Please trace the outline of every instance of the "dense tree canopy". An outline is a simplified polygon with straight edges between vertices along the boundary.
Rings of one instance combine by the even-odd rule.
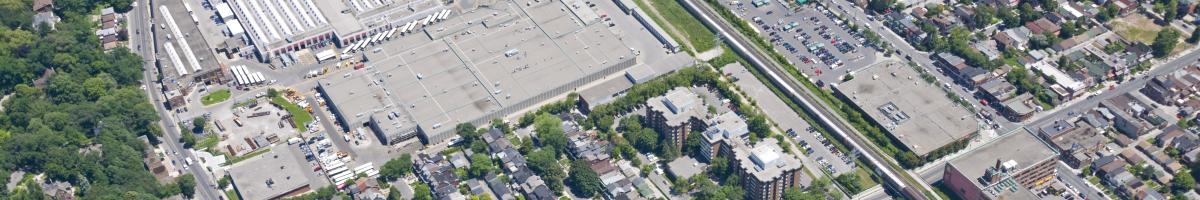
[[[0,0],[0,64],[0,94],[11,95],[10,99],[3,102],[4,112],[0,113],[0,129],[10,135],[0,139],[0,171],[13,171],[20,170],[33,173],[45,173],[52,180],[68,182],[77,187],[79,196],[83,199],[157,199],[182,192],[176,184],[160,185],[142,164],[145,145],[136,137],[157,135],[151,128],[158,119],[144,92],[138,88],[143,63],[140,57],[123,48],[103,52],[95,34],[95,23],[77,13],[97,9],[98,5],[121,3],[117,1],[55,1],[63,17],[56,31],[31,29],[26,19],[29,13],[24,13],[29,7],[27,1]],[[48,78],[44,87],[31,86],[48,69],[54,69],[55,73]],[[99,151],[80,151],[85,148],[95,148]],[[7,191],[0,191],[0,197],[8,196]],[[123,0],[125,6],[131,1]]]
[[[563,171],[561,166],[558,163],[558,158],[552,150],[544,149],[545,148],[534,150],[526,156],[530,169],[540,176],[546,182],[548,187],[555,191],[561,191],[563,187],[562,182],[566,175]]]
[[[600,194],[604,191],[604,186],[599,178],[598,174],[590,168],[590,166],[587,161],[581,160],[576,160],[572,162],[571,167],[567,181],[567,183],[572,189],[574,193],[583,197],[590,198]]]
[[[1151,46],[1153,56],[1159,58],[1166,57],[1175,47],[1178,44],[1178,40],[1180,36],[1179,32],[1173,28],[1164,28],[1159,31]]]
[[[397,158],[392,159],[387,162],[382,166],[379,174],[379,178],[387,181],[391,181],[407,175],[413,173],[413,164],[411,155],[406,153]]]
[[[561,129],[562,120],[555,116],[548,113],[542,113],[535,118],[534,127],[537,134],[538,144],[544,148],[549,148],[555,152],[555,155],[561,155],[566,152],[567,143],[568,143],[567,139],[562,128]]]

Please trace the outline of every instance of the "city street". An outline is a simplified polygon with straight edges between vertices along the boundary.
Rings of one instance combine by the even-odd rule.
[[[175,152],[167,156],[179,163],[186,163],[185,160],[199,161],[190,150],[183,148],[183,144],[179,142],[180,130],[176,125],[176,121],[171,115],[171,111],[165,109],[163,95],[159,81],[154,79],[157,75],[157,69],[154,64],[156,59],[157,43],[153,40],[155,33],[152,24],[145,24],[154,19],[152,9],[155,5],[146,0],[140,0],[136,2],[139,6],[134,8],[129,15],[131,29],[136,30],[134,35],[130,37],[130,43],[135,44],[136,52],[144,57],[143,72],[143,84],[147,84],[145,89],[160,118],[159,125],[165,133],[163,135],[163,141],[170,152]],[[221,192],[216,189],[216,183],[210,173],[197,162],[193,162],[186,166],[187,170],[195,176],[197,189],[196,199],[224,199]]]
[[[1085,199],[1096,200],[1107,199],[1102,196],[1102,193],[1096,190],[1096,188],[1081,177],[1072,169],[1064,163],[1060,161],[1061,162],[1057,162],[1057,171],[1060,173],[1069,173],[1066,175],[1062,175],[1058,176],[1058,180],[1072,187],[1082,193]]]
[[[1037,114],[1027,123],[1029,127],[1040,127],[1056,120],[1068,118],[1068,114],[1072,111],[1078,113],[1095,107],[1099,105],[1101,101],[1112,97],[1141,89],[1151,77],[1171,73],[1193,64],[1200,58],[1200,51],[1193,50],[1189,52],[1186,51],[1181,55],[1175,57],[1166,62],[1157,65],[1147,72],[1136,76],[1131,80],[1118,84],[1113,88],[1102,92],[1093,97],[1074,101],[1059,105],[1056,109]]]

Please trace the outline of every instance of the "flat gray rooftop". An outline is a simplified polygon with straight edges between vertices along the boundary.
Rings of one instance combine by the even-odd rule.
[[[556,95],[563,94],[607,74],[619,72],[635,63],[632,52],[603,25],[582,26],[561,4],[515,4],[510,1],[499,1],[494,5],[459,13],[452,19],[426,29],[437,32],[439,37],[402,37],[378,46],[386,57],[374,56],[366,63],[370,67],[343,75],[333,75],[321,81],[321,86],[349,123],[359,123],[366,118],[353,120],[360,113],[369,113],[379,109],[403,109],[403,113],[410,115],[425,132],[448,132],[454,124],[490,119],[510,107],[523,108]],[[538,24],[524,13],[549,18],[557,18],[568,22],[552,25]],[[554,32],[563,33],[557,37],[552,36]],[[549,6],[554,9],[537,9]]]
[[[310,166],[301,165],[302,161],[296,160],[297,156],[292,154],[292,151],[281,148],[274,150],[243,161],[229,167],[228,172],[231,177],[236,188],[243,199],[269,199],[276,198],[298,189],[308,186],[310,181],[305,174],[307,172],[311,170]]]
[[[924,155],[945,145],[972,135],[978,131],[979,123],[973,114],[947,98],[947,94],[937,86],[924,81],[917,72],[907,66],[890,64],[870,67],[855,74],[856,78],[835,86],[838,91],[848,97],[870,117],[879,123],[917,155]]]
[[[778,145],[778,141],[774,138],[766,138],[759,142],[753,146],[743,143],[737,142],[732,146],[736,161],[739,162],[742,171],[750,174],[760,181],[765,182],[772,180],[779,177],[785,172],[801,168],[802,164],[798,158],[787,152],[783,152],[782,148]]]
[[[1016,165],[1014,169],[1021,171],[1033,165],[1048,159],[1054,159],[1057,154],[1048,146],[1040,140],[1032,133],[1024,129],[1018,129],[1018,131],[1002,138],[996,140],[984,146],[964,154],[948,163],[961,171],[965,177],[972,178],[982,177],[988,168],[994,166],[999,159],[1002,162],[1014,161]],[[979,187],[978,181],[971,181]]]
[[[671,173],[680,178],[689,178],[694,175],[701,173],[706,165],[697,161],[689,156],[684,156],[676,159],[668,163],[668,167]]]

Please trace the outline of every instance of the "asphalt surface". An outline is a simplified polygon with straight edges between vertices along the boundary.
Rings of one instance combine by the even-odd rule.
[[[835,23],[835,19],[816,8],[813,4],[806,4],[794,9],[774,4],[759,7],[747,6],[744,2],[736,4],[729,0],[721,1],[726,8],[732,11],[744,20],[750,21],[761,31],[760,35],[770,40],[774,39],[773,48],[784,55],[799,70],[824,82],[840,82],[842,76],[849,72],[858,70],[876,62],[876,50],[859,41],[857,36],[851,33],[849,28],[843,28]],[[835,66],[824,63],[817,54],[820,49],[808,50],[803,41],[808,41],[812,46],[823,45],[825,51],[833,58],[839,59],[841,63]],[[834,44],[835,40],[853,47],[853,51],[840,52]],[[830,39],[823,38],[818,29],[823,26]],[[794,22],[800,26],[789,30],[781,30]],[[795,51],[788,50],[785,46],[792,46]],[[808,63],[801,59],[807,57]],[[761,22],[752,22],[757,18]]]
[[[803,159],[805,165],[810,166],[822,166],[817,168],[819,168],[835,175],[850,172],[855,168],[855,163],[842,161],[839,157],[832,152],[836,148],[829,148],[821,143],[816,137],[817,132],[811,132],[807,131],[811,126],[796,112],[790,107],[763,83],[758,80],[755,76],[742,66],[729,66],[722,69],[727,73],[731,74],[739,80],[734,83],[755,100],[760,109],[782,129],[786,130],[791,129],[796,132],[796,136],[792,139],[799,141],[803,141],[808,144],[811,149],[806,156],[813,159]],[[814,161],[812,161],[817,158],[825,158],[832,167],[832,170]],[[803,148],[799,145],[796,145],[797,148]]]
[[[1057,162],[1057,166],[1059,173],[1065,173],[1070,172],[1070,176],[1057,176],[1059,180],[1082,193],[1086,200],[1099,200],[1108,199],[1101,196],[1102,193],[1098,191],[1087,183],[1087,181],[1082,178],[1074,173],[1073,169],[1072,169],[1064,163],[1061,162]]]
[[[745,57],[757,68],[764,70],[773,84],[780,87],[793,100],[798,102],[814,115],[816,119],[839,136],[847,140],[848,145],[856,149],[862,149],[870,143],[856,134],[849,134],[843,130],[853,130],[843,122],[834,123],[826,116],[837,116],[830,112],[827,104],[819,107],[809,102],[818,102],[810,94],[798,92],[797,88],[803,88],[794,77],[782,78],[777,74],[785,74],[777,64],[769,60],[762,50],[746,45],[751,44],[747,38],[740,34],[730,34],[735,29],[725,21],[721,20],[707,4],[690,1],[682,1],[684,7],[692,12],[704,23],[726,38],[726,42],[732,46],[734,51]],[[934,191],[928,191],[929,185],[918,182],[903,170],[896,166],[883,162],[892,162],[889,157],[883,156],[874,146],[864,151],[864,159],[881,174],[886,184],[898,189],[912,191],[906,195],[914,199],[928,199],[919,190],[924,190],[930,194]],[[913,189],[913,185],[921,189]]]
[[[178,163],[183,163],[187,157],[194,161],[187,167],[187,171],[196,177],[196,199],[224,199],[216,188],[212,176],[198,163],[199,159],[187,149],[183,148],[183,144],[179,142],[180,132],[175,119],[171,116],[171,112],[164,107],[164,98],[160,85],[148,83],[157,83],[157,69],[154,64],[156,57],[157,46],[153,39],[155,34],[151,24],[145,24],[155,19],[150,9],[156,6],[147,0],[137,0],[138,6],[133,9],[129,15],[130,26],[136,30],[131,42],[135,45],[135,51],[144,57],[143,72],[144,76],[143,83],[147,85],[146,90],[160,118],[159,125],[165,133],[163,137],[165,145],[172,153],[167,156]]]

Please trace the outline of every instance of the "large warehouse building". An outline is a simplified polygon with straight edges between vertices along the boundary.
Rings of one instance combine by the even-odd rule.
[[[431,13],[442,11],[445,6],[435,1],[393,0],[229,0],[231,9],[238,19],[230,20],[243,30],[247,39],[251,42],[261,61],[266,62],[279,55],[303,49],[328,45],[335,45],[343,47],[366,38],[370,35],[390,30]]]
[[[495,5],[484,6],[425,28],[426,37],[400,37],[398,42],[383,43],[380,47],[382,55],[368,62],[369,67],[346,74],[320,79],[318,89],[346,131],[371,129],[383,144],[392,144],[418,136],[424,143],[436,143],[453,137],[453,126],[460,123],[479,124],[527,108],[556,96],[568,93],[583,85],[629,68],[636,63],[636,56],[602,23],[586,25],[567,6],[559,1],[523,2],[519,4],[508,1],[497,1]]]
[[[838,94],[851,101],[864,113],[866,118],[884,127],[888,133],[916,155],[924,157],[938,150],[954,150],[953,146],[965,146],[965,142],[976,136],[979,129],[979,123],[974,114],[947,98],[947,93],[936,85],[923,80],[918,72],[907,66],[896,64],[873,66],[856,73],[859,77],[834,86]]]

